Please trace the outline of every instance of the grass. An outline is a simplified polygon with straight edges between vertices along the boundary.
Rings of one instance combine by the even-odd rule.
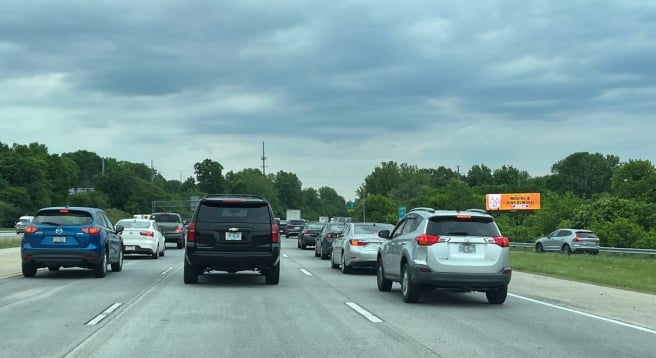
[[[596,255],[563,255],[559,253],[545,253],[539,254],[523,250],[512,249],[511,254],[511,268],[518,271],[538,274],[577,281],[642,292],[656,294],[656,257],[645,257],[600,253]]]
[[[15,237],[17,238],[12,238],[0,239],[0,249],[18,247],[20,247],[21,243],[21,238],[19,237]]]

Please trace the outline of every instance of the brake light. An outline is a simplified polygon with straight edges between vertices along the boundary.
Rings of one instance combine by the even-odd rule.
[[[416,239],[418,245],[423,246],[429,246],[437,243],[440,242],[440,238],[438,235],[434,235],[422,234],[416,237]]]
[[[63,214],[69,213],[69,210],[64,208],[65,209],[61,209],[60,208],[59,213],[65,213]]]
[[[91,235],[99,235],[101,231],[101,228],[99,227],[93,226],[95,227],[83,227],[81,230],[85,233]]]
[[[365,246],[370,243],[367,241],[354,239],[350,239],[349,242],[350,245],[353,246]]]
[[[24,233],[26,234],[30,234],[35,232],[39,229],[35,226],[28,226],[24,229]]]
[[[308,229],[309,230],[305,230],[304,233],[306,235],[310,235],[310,230]]]
[[[182,232],[183,227],[180,225],[179,224],[176,228],[176,232],[178,233]]]
[[[468,215],[460,214],[455,216],[457,217],[455,218],[460,219],[469,220],[471,219],[471,215]]]
[[[573,241],[575,242],[580,241],[580,239],[578,235],[579,234],[575,234]]]
[[[326,238],[330,238],[334,235],[333,234],[329,232],[329,234],[328,232],[325,236]]]
[[[189,224],[187,228],[187,241],[190,242],[195,242],[195,223],[193,222]]]
[[[494,237],[494,243],[499,246],[502,247],[509,247],[509,239],[506,237],[501,236],[497,237]]]
[[[154,237],[154,233],[150,231],[141,231],[140,234],[142,236]]]
[[[277,224],[272,224],[271,227],[272,234],[271,237],[271,242],[274,243],[278,243],[279,241],[279,229]]]

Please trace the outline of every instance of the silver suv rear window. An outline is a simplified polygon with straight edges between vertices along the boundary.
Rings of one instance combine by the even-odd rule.
[[[446,236],[446,235],[459,236],[473,236],[494,237],[501,236],[500,232],[493,219],[489,217],[482,217],[472,216],[466,219],[460,219],[455,216],[441,216],[430,218],[427,229],[427,234]]]

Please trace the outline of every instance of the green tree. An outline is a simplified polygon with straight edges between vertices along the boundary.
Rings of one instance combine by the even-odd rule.
[[[225,180],[222,173],[224,167],[219,163],[210,159],[206,159],[201,162],[194,164],[194,168],[199,190],[209,194],[217,194],[224,193]]]
[[[620,164],[614,173],[612,180],[612,193],[621,198],[639,200],[649,202],[656,202],[656,169],[650,161],[644,160],[629,160],[628,162]]]
[[[591,198],[595,194],[599,194],[610,191],[614,170],[619,166],[619,157],[612,155],[605,156],[599,153],[578,152],[570,155],[564,159],[554,164],[551,169],[552,174],[550,182],[550,186],[553,190],[561,192],[569,191],[587,198]]]
[[[277,191],[279,200],[280,200],[282,206],[286,209],[301,209],[303,205],[302,184],[298,177],[294,173],[279,171],[275,176],[274,185]]]
[[[375,168],[373,172],[366,177],[364,181],[364,185],[358,190],[358,196],[363,198],[363,193],[367,193],[364,195],[373,195],[377,194],[382,195],[389,195],[393,189],[398,189],[401,182],[400,166],[394,161],[382,162],[381,165]]]

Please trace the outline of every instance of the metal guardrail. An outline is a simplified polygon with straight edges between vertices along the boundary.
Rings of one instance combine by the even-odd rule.
[[[652,249],[623,248],[609,247],[600,247],[600,252],[615,253],[633,254],[648,255],[652,255],[656,257],[656,250]],[[512,247],[517,247],[534,248],[535,243],[527,243],[511,242],[510,245]]]

